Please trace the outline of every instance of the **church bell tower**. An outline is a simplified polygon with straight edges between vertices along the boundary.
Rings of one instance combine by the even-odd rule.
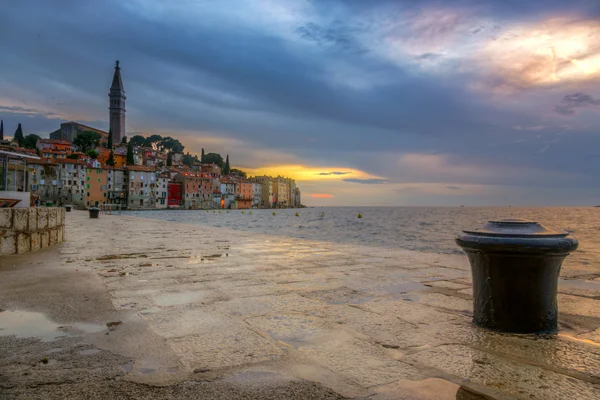
[[[126,135],[125,122],[125,115],[126,111],[125,106],[126,97],[120,71],[119,62],[118,59],[115,64],[114,74],[111,87],[110,86],[109,97],[110,101],[109,106],[109,110],[110,132],[112,132],[112,141],[115,146],[122,142],[122,138]]]

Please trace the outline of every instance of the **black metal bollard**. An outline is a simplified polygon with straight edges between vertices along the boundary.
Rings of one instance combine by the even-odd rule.
[[[65,205],[66,212],[71,212],[72,206],[70,205]]]
[[[92,218],[99,218],[99,215],[100,209],[96,207],[91,207],[87,210],[89,210],[89,217]]]
[[[561,265],[567,255],[578,247],[578,241],[566,233],[557,232],[547,228],[536,222],[518,219],[506,219],[498,221],[490,221],[481,228],[472,230],[464,230],[457,235],[456,242],[466,252],[471,265],[473,281],[474,322],[479,326],[493,330],[516,333],[534,333],[551,332],[557,330],[557,288]]]

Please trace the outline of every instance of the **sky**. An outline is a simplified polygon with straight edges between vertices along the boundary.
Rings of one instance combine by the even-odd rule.
[[[599,205],[600,197],[600,3],[596,0],[421,0],[175,0],[167,2],[162,0],[0,0],[0,116],[9,137],[20,121],[25,134],[35,133],[45,137],[63,122],[73,120],[108,131],[108,93],[115,60],[119,59],[127,98],[127,134],[159,134],[177,137],[191,153],[210,152],[229,154],[232,165],[254,174],[282,174],[296,179],[305,205],[439,206],[452,205]]]

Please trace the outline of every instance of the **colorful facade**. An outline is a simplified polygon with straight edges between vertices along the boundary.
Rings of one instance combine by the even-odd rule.
[[[102,167],[95,168],[88,165],[85,170],[86,171],[85,184],[86,186],[85,207],[97,207],[100,205],[108,203],[108,177],[107,170]]]

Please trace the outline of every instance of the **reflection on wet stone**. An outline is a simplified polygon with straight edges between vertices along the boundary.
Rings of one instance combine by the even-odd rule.
[[[92,228],[81,223],[88,216],[73,210],[67,218],[69,237],[55,255],[58,261],[45,257],[45,268],[69,268],[99,279],[111,316],[99,322],[99,332],[79,322],[59,324],[41,314],[38,337],[53,340],[32,361],[37,362],[45,356],[58,362],[50,367],[68,369],[64,354],[82,359],[85,373],[94,374],[99,360],[120,355],[111,368],[127,380],[147,384],[175,385],[184,381],[189,388],[207,388],[215,384],[228,384],[239,388],[289,384],[300,382],[327,388],[350,399],[472,400],[493,399],[563,400],[566,394],[580,400],[597,399],[600,372],[599,305],[600,291],[593,279],[566,279],[559,283],[560,334],[551,336],[501,334],[472,325],[471,278],[468,261],[463,255],[423,253],[397,249],[271,236],[123,216],[106,216],[97,220]],[[126,242],[96,240],[93,251],[82,238],[90,234],[107,239],[115,229],[127,236],[143,235],[144,240]],[[2,322],[7,310],[0,315],[0,347],[4,340],[23,340],[34,331],[14,326],[9,334]],[[573,275],[569,258],[563,267],[564,277]],[[293,220],[301,220],[314,211],[308,209]],[[68,340],[76,340],[87,345],[70,346]],[[110,330],[106,323],[123,321]],[[10,382],[20,382],[17,375],[9,375]],[[277,213],[283,218],[285,209]]]

